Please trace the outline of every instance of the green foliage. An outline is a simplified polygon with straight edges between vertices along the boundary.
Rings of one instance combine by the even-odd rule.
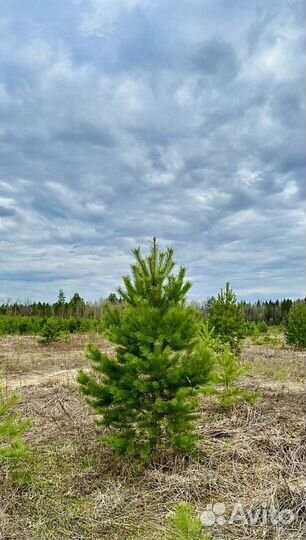
[[[223,344],[229,343],[231,350],[237,354],[240,350],[240,343],[242,339],[246,334],[246,326],[244,316],[240,305],[238,305],[237,298],[227,282],[225,291],[221,290],[217,298],[212,300],[209,312],[208,321],[210,328],[214,328],[214,331]]]
[[[222,342],[218,336],[216,336],[215,332],[214,327],[210,327],[209,323],[206,319],[202,324],[200,328],[200,334],[202,342],[205,346],[215,353],[217,353],[222,350],[223,346]]]
[[[264,321],[259,321],[257,324],[257,328],[260,334],[266,334],[268,330],[268,326],[266,322]]]
[[[71,299],[67,305],[67,309],[70,316],[75,317],[83,317],[85,309],[85,302],[83,298],[78,294],[80,293],[74,293],[73,297]]]
[[[40,333],[40,342],[44,345],[48,345],[59,340],[61,330],[57,320],[52,318],[50,318],[44,324]]]
[[[266,321],[261,321],[257,322],[246,322],[245,327],[245,335],[250,337],[255,340],[260,337],[259,336],[267,334],[269,329],[271,328],[264,322]]]
[[[44,317],[12,316],[5,316],[0,316],[0,336],[9,335],[41,335],[43,329],[46,324],[58,329],[58,332],[71,333],[85,333],[91,331],[101,331],[100,320],[80,318],[71,318],[65,319],[58,317],[42,318]]]
[[[32,317],[10,316],[0,316],[0,336],[9,335],[38,334],[40,331],[46,319],[39,317]]]
[[[240,304],[242,309],[245,317],[247,321],[256,323],[262,321],[269,325],[279,325],[284,323],[287,321],[289,312],[293,302],[291,299],[283,299],[274,301],[270,300],[268,301],[266,300],[261,302],[260,300],[254,303],[248,303],[243,300]]]
[[[65,343],[69,343],[71,339],[71,334],[68,332],[64,330],[62,330],[59,332],[58,339],[59,341]]]
[[[176,506],[175,512],[169,519],[169,532],[166,533],[165,540],[211,540],[212,537],[208,534],[204,534],[202,524],[199,518],[194,515],[191,505],[187,503],[181,503]]]
[[[245,335],[245,321],[240,307],[237,302],[237,298],[227,282],[225,292],[222,288],[217,298],[212,300],[208,321],[210,328],[214,328],[214,331],[222,343],[229,343],[232,350],[236,350],[239,344],[240,339]]]
[[[5,398],[4,391],[2,386],[0,383],[0,465],[6,465],[12,473],[15,480],[20,480],[24,478],[25,474],[25,470],[24,466],[30,455],[29,451],[22,439],[22,437],[28,430],[31,424],[30,420],[22,420],[17,412],[15,412],[15,408],[19,401],[19,396],[13,393],[9,398]]]
[[[210,384],[206,386],[202,389],[202,393],[206,395],[212,395],[217,396],[222,407],[231,407],[242,401],[253,402],[260,396],[236,385],[241,377],[246,373],[248,369],[246,365],[240,365],[236,356],[232,351],[229,343],[223,343],[219,336],[215,334],[214,328],[209,328],[209,321],[203,321],[200,333],[202,341],[205,347],[212,351],[214,359],[214,371],[213,371]]]
[[[245,329],[245,335],[251,338],[252,343],[256,345],[260,345],[266,343],[270,343],[270,338],[273,332],[274,328],[280,329],[282,327],[276,327],[268,326],[263,320],[258,322],[246,322]],[[272,337],[271,342],[274,342]]]
[[[64,306],[66,302],[66,297],[64,292],[63,289],[60,289],[59,291],[57,303],[60,305]]]
[[[252,338],[252,340],[257,338],[260,334],[258,327],[256,322],[251,322],[247,321],[245,325],[245,335]]]
[[[252,342],[256,345],[266,345],[274,347],[279,347],[284,345],[284,338],[283,327],[279,325],[280,326],[268,326],[266,331],[261,332],[256,323],[251,323],[252,327],[252,333],[249,329],[248,335],[251,337]]]
[[[285,331],[286,340],[287,344],[291,345],[299,349],[306,349],[306,301],[299,301],[294,304],[289,313],[288,320]]]
[[[106,302],[112,303],[113,304],[117,304],[122,302],[122,299],[114,293],[110,293],[106,300]]]
[[[154,241],[150,255],[144,258],[139,249],[134,249],[135,263],[131,266],[132,276],[123,277],[124,285],[118,292],[125,303],[124,308],[116,305],[106,305],[104,323],[109,339],[118,345],[116,357],[109,356],[91,345],[87,352],[95,374],[91,376],[81,372],[78,377],[81,391],[88,397],[89,403],[101,417],[100,424],[111,429],[110,434],[104,436],[102,440],[121,454],[137,454],[144,458],[148,457],[158,445],[164,445],[188,452],[194,448],[197,438],[194,432],[194,426],[197,416],[199,387],[209,380],[213,359],[212,353],[202,342],[199,335],[199,316],[193,308],[186,306],[185,297],[192,284],[185,279],[186,270],[182,268],[174,275],[173,248],[162,252]]]
[[[239,365],[237,358],[231,351],[229,344],[223,346],[223,350],[218,352],[215,361],[215,369],[212,375],[212,384],[203,388],[203,394],[208,395],[213,395],[217,396],[221,406],[226,408],[231,407],[243,401],[252,403],[259,397],[259,393],[251,392],[236,385],[239,380],[247,371],[247,367],[244,365]]]

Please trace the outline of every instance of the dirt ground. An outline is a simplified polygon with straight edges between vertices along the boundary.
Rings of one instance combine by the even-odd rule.
[[[79,367],[89,367],[84,351],[87,342],[92,341],[111,354],[114,348],[100,336],[89,336],[73,336],[69,342],[42,347],[34,337],[8,337],[0,339],[0,363],[7,392],[17,388],[22,397],[20,409],[24,416],[32,418],[33,425],[26,438],[33,451],[31,467],[32,479],[28,486],[18,487],[5,474],[0,477],[0,538],[13,540],[96,540],[103,538],[110,540],[163,540],[165,518],[178,501],[190,501],[198,514],[220,507],[208,506],[218,503],[225,506],[221,521],[215,514],[215,522],[207,528],[215,540],[263,539],[270,540],[302,540],[306,521],[305,497],[306,493],[304,410],[305,355],[287,348],[245,345],[241,360],[249,365],[249,372],[242,381],[243,386],[260,391],[263,397],[254,405],[242,405],[229,411],[222,410],[212,398],[203,398],[202,415],[199,429],[203,437],[198,458],[156,455],[150,465],[144,466],[121,460],[100,444],[95,419],[78,392],[75,377]],[[231,512],[238,503],[245,512],[274,507],[280,512],[289,512],[293,520],[289,523],[261,519],[257,524],[228,522]]]

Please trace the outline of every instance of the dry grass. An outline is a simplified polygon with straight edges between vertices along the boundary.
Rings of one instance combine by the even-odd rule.
[[[255,384],[257,378],[259,384],[266,381],[273,382],[289,381],[296,383],[305,381],[305,363],[306,357],[305,352],[299,351],[286,347],[258,346],[246,344],[242,354],[242,360],[250,366],[249,381],[251,376]]]
[[[23,376],[27,373],[49,373],[53,370],[77,368],[83,367],[86,362],[85,355],[85,347],[88,342],[95,343],[104,350],[109,351],[114,350],[113,346],[98,334],[93,333],[88,335],[76,334],[68,335],[68,342],[60,341],[47,346],[42,345],[37,336],[5,336],[0,338],[0,364],[6,375],[15,374]]]
[[[55,384],[49,383],[43,378],[35,386],[25,386],[22,390],[23,401],[21,407],[23,414],[33,418],[34,424],[28,436],[29,442],[34,450],[31,485],[25,488],[17,488],[5,477],[1,478],[0,536],[17,540],[96,540],[102,538],[110,540],[162,540],[164,519],[177,501],[190,501],[198,512],[205,510],[207,503],[224,502],[228,514],[239,501],[246,510],[259,508],[264,504],[294,511],[296,518],[290,526],[268,524],[255,527],[236,525],[216,525],[210,528],[214,540],[258,540],[302,540],[306,520],[305,497],[305,473],[304,396],[301,390],[301,357],[294,352],[278,349],[272,357],[269,349],[250,347],[244,351],[244,359],[255,365],[256,379],[247,376],[244,384],[252,387],[259,386],[262,375],[258,375],[258,366],[267,366],[262,385],[263,398],[252,407],[242,406],[229,412],[222,412],[211,399],[203,399],[202,418],[198,429],[204,435],[198,458],[156,455],[150,465],[145,467],[121,460],[98,443],[94,418],[85,405],[72,381],[65,379]],[[39,349],[44,358],[41,365],[43,374],[48,367],[56,372],[61,368],[63,355],[69,357],[74,368],[85,363],[81,350],[86,340],[75,338],[75,343],[50,348],[46,359],[46,350],[32,345],[37,354],[33,361],[33,370],[38,372]],[[273,380],[267,387],[271,358],[276,367],[281,364],[290,357],[290,378],[281,382]],[[19,358],[19,366],[26,365],[26,376],[31,375],[30,345]],[[7,381],[16,375],[11,361],[6,364]],[[9,357],[13,358],[14,345],[10,342]],[[73,350],[80,355],[73,365]]]
[[[99,334],[93,333],[89,335],[74,334],[70,336],[68,342],[57,342],[47,346],[40,344],[38,338],[33,336],[8,336],[0,338],[0,367],[3,373],[4,379],[4,384],[15,388],[32,385],[51,382],[56,378],[56,381],[71,382],[71,378],[74,378],[78,369],[88,365],[85,354],[85,350],[87,343],[94,343],[105,351],[112,353],[115,347],[105,340]]]

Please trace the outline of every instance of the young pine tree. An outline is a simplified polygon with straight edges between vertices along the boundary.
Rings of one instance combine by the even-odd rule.
[[[212,300],[208,320],[210,328],[214,328],[214,332],[219,339],[224,343],[229,343],[231,349],[234,353],[238,353],[240,349],[240,343],[242,339],[246,334],[246,328],[245,319],[242,311],[237,302],[237,298],[230,286],[227,282],[225,292],[222,288],[217,298]]]
[[[63,289],[60,289],[58,294],[58,298],[57,301],[54,306],[55,312],[55,314],[63,318],[64,316],[66,304],[66,297],[64,292]]]
[[[57,319],[55,318],[49,318],[44,324],[40,332],[40,336],[39,341],[41,344],[46,345],[46,346],[59,340],[60,338],[60,326]]]
[[[291,308],[289,312],[288,320],[285,329],[285,335],[287,344],[291,345],[299,349],[306,349],[306,300],[302,301],[297,301]]]
[[[205,347],[210,349],[214,354],[216,357],[219,352],[221,352],[224,346],[222,342],[215,333],[214,328],[210,326],[207,320],[204,320],[201,325],[200,328],[200,335],[202,342]]]
[[[238,359],[231,350],[229,343],[223,344],[221,340],[215,335],[214,328],[209,328],[208,321],[203,321],[200,333],[203,344],[211,350],[214,356],[214,369],[211,378],[211,382],[202,389],[203,394],[217,397],[221,406],[225,408],[234,406],[242,402],[246,402],[253,403],[259,396],[259,394],[240,387],[239,380],[248,370],[248,366],[239,364]]]
[[[22,439],[23,434],[28,430],[31,424],[30,420],[22,420],[17,412],[15,412],[15,408],[19,401],[19,396],[13,393],[9,398],[5,398],[4,391],[2,386],[0,383],[0,468],[2,463],[10,468],[16,480],[21,480],[25,475],[25,470],[23,466],[29,456],[29,451]]]
[[[134,250],[135,263],[131,265],[132,275],[123,277],[124,286],[118,290],[124,304],[123,309],[115,305],[107,307],[104,322],[108,330],[108,338],[118,345],[115,358],[103,353],[94,346],[89,346],[88,353],[94,372],[93,376],[80,372],[78,379],[81,391],[87,396],[89,403],[101,417],[100,424],[110,429],[109,434],[101,438],[105,443],[124,454],[139,454],[146,459],[158,445],[165,445],[188,452],[194,448],[197,438],[194,429],[197,413],[199,388],[209,380],[213,356],[200,340],[198,317],[194,309],[186,305],[186,295],[192,284],[185,279],[186,270],[182,266],[175,275],[174,249],[169,248],[165,251],[160,251],[154,238],[150,256],[143,257],[139,248]]]
[[[203,530],[203,526],[199,517],[195,516],[191,505],[187,503],[179,503],[175,509],[175,513],[168,519],[169,527],[167,527],[167,531],[164,540],[212,540],[211,535],[204,532]]]
[[[258,393],[243,388],[238,385],[240,379],[248,370],[247,366],[239,364],[237,357],[232,352],[229,344],[225,344],[222,349],[217,352],[215,359],[215,368],[212,377],[212,384],[205,387],[202,389],[204,395],[212,395],[217,397],[221,406],[225,408],[230,408],[242,402],[254,403],[260,396]]]

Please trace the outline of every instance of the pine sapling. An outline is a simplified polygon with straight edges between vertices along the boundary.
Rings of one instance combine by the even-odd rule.
[[[48,345],[55,342],[59,341],[60,337],[60,329],[57,321],[53,319],[48,319],[43,326],[41,330],[40,335],[39,342],[44,345]]]
[[[212,300],[209,312],[208,322],[210,328],[214,328],[214,331],[223,344],[228,343],[232,351],[236,354],[240,352],[241,345],[241,341],[247,332],[246,322],[242,310],[237,301],[237,298],[230,286],[228,282],[224,291],[222,288],[217,298]]]
[[[22,480],[26,473],[25,465],[31,453],[21,437],[27,432],[31,425],[31,420],[22,420],[20,416],[15,410],[16,406],[19,402],[20,398],[16,393],[12,394],[7,398],[5,397],[4,390],[0,383],[0,466],[4,465],[12,472],[13,476],[16,480]]]
[[[247,365],[239,365],[238,359],[232,352],[230,347],[227,343],[220,352],[216,355],[215,362],[215,369],[212,376],[212,384],[209,385],[203,388],[203,394],[208,395],[213,395],[217,396],[221,406],[226,408],[231,407],[243,401],[252,403],[259,398],[259,394],[240,387],[237,385],[239,380],[248,370]]]
[[[139,249],[134,250],[135,263],[131,267],[132,275],[123,277],[124,286],[118,290],[124,304],[110,304],[105,306],[104,325],[108,338],[117,345],[116,357],[111,356],[90,345],[87,354],[92,364],[93,374],[79,373],[78,380],[82,392],[86,395],[89,403],[100,417],[99,423],[105,428],[102,441],[120,453],[148,458],[156,447],[169,447],[186,452],[192,451],[196,444],[195,424],[198,417],[200,387],[209,380],[213,359],[212,353],[201,341],[199,331],[199,316],[194,309],[186,305],[186,295],[192,284],[185,279],[186,270],[182,268],[175,274],[174,250],[169,248],[160,252],[155,239],[149,256],[143,257]]]
[[[211,536],[203,531],[203,526],[199,517],[195,516],[190,504],[186,503],[181,503],[176,506],[174,514],[168,519],[168,529],[166,534],[164,540],[212,540]]]
[[[285,329],[285,335],[287,344],[302,350],[306,348],[306,300],[302,301],[297,301],[291,308],[289,312],[288,319]]]
[[[223,346],[222,342],[218,336],[216,335],[214,327],[210,326],[208,320],[204,320],[206,321],[203,321],[200,327],[200,334],[201,340],[204,346],[211,350],[214,354],[216,354],[222,350]]]

